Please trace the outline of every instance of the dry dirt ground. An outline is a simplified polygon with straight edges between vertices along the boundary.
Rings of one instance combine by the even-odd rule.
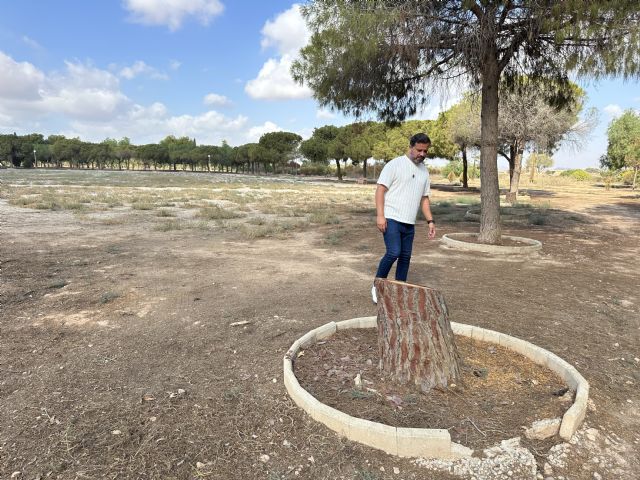
[[[150,478],[157,479],[454,479],[453,474],[425,470],[419,462],[394,457],[343,439],[310,419],[290,401],[282,382],[282,357],[292,343],[310,329],[331,321],[376,314],[368,293],[384,244],[375,227],[372,185],[352,185],[230,175],[0,170],[0,478],[46,479]],[[425,224],[418,225],[409,281],[441,289],[447,299],[451,320],[494,329],[533,342],[573,363],[591,384],[591,402],[580,444],[562,446],[566,455],[547,466],[548,443],[534,451],[541,476],[577,480],[608,478],[628,480],[640,478],[640,198],[631,191],[570,184],[531,190],[529,223],[506,220],[504,233],[543,241],[542,252],[528,257],[504,257],[458,252],[426,239]],[[478,194],[435,187],[432,195],[439,234],[477,231],[477,223],[464,221],[465,203]]]

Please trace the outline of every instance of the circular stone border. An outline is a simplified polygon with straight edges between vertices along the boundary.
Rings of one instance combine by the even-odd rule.
[[[499,254],[523,254],[535,252],[542,248],[542,243],[538,240],[515,236],[502,235],[503,238],[518,242],[525,243],[525,246],[510,246],[483,244],[465,241],[456,239],[455,237],[473,237],[477,238],[478,233],[450,233],[442,236],[442,243],[448,247],[454,248],[460,250]]]
[[[337,331],[356,328],[377,328],[377,316],[355,318],[339,322],[330,322],[309,332],[294,342],[285,355],[283,361],[285,387],[295,403],[315,420],[349,439],[397,456],[448,459],[457,459],[473,455],[473,450],[452,441],[447,429],[432,429],[395,427],[354,417],[322,403],[301,387],[293,371],[293,362],[299,351],[333,335]],[[560,376],[575,393],[574,402],[564,414],[559,429],[559,436],[567,442],[580,426],[586,414],[589,389],[589,384],[575,367],[556,355],[529,342],[498,332],[470,325],[451,322],[453,333],[474,339],[498,344],[523,355],[538,364],[547,367]]]

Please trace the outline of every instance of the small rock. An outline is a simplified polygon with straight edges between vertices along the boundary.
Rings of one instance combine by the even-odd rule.
[[[12,473],[10,478],[14,479],[15,478],[19,477],[21,475],[21,471],[15,471]]]
[[[202,469],[206,467],[206,464],[205,464],[201,462],[196,462],[196,468],[198,469]]]
[[[358,373],[355,378],[354,381],[356,388],[360,389],[363,385],[363,383],[360,372]]]
[[[515,437],[513,438],[501,441],[500,446],[504,449],[514,449],[520,447],[520,437]]]
[[[264,463],[268,462],[270,460],[270,456],[266,454],[262,454],[261,456],[260,454],[259,460]]]
[[[182,395],[186,393],[187,392],[183,389],[179,388],[177,391],[178,395]]]
[[[308,457],[309,462],[313,464],[315,463],[315,460],[313,456],[309,456],[311,457]]]
[[[400,473],[400,469],[397,467],[393,467],[393,470],[394,474],[398,474]]]
[[[385,470],[384,466],[381,466],[380,469],[381,472],[385,472]]]
[[[153,416],[148,419],[152,422],[155,422],[157,419],[157,417]]]
[[[272,383],[275,383],[273,384],[277,383],[277,379],[275,378],[273,378],[272,381]]]
[[[594,480],[602,480],[602,476],[597,472],[594,472],[593,475]]]
[[[114,430],[110,433],[112,433],[112,435],[120,435],[122,432],[119,430]]]
[[[290,447],[291,445],[291,443],[287,440],[285,439],[282,444],[282,445],[286,447]]]
[[[561,418],[555,418],[553,419],[547,419],[541,420],[534,422],[531,427],[525,430],[525,435],[527,439],[541,440],[555,436],[559,431],[561,422]]]
[[[247,325],[251,323],[250,321],[241,321],[237,322],[234,322],[229,324],[229,326],[242,326]]]

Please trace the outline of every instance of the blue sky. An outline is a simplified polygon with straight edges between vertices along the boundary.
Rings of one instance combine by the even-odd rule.
[[[219,144],[224,139],[234,146],[255,141],[265,132],[279,130],[295,131],[307,139],[315,127],[327,124],[341,125],[354,120],[319,109],[309,90],[294,83],[289,76],[289,67],[299,48],[305,45],[309,35],[296,4],[289,1],[209,0],[0,0],[0,132],[59,134],[94,141],[127,136],[136,144],[157,142],[168,135],[195,137],[200,144]],[[626,108],[640,109],[640,82],[609,80],[582,86],[588,91],[588,106],[598,110],[598,124],[580,150],[564,148],[554,156],[557,167],[580,167],[597,166],[599,157],[606,149],[606,126]],[[433,118],[456,98],[454,93],[444,102],[437,98],[418,118]]]

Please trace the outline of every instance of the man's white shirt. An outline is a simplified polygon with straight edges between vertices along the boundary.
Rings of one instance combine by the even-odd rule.
[[[430,180],[428,170],[424,163],[415,164],[408,156],[404,155],[392,160],[385,165],[376,183],[386,186],[388,190],[385,195],[384,204],[384,212],[385,218],[395,220],[402,223],[415,224],[422,198],[430,195]]]

